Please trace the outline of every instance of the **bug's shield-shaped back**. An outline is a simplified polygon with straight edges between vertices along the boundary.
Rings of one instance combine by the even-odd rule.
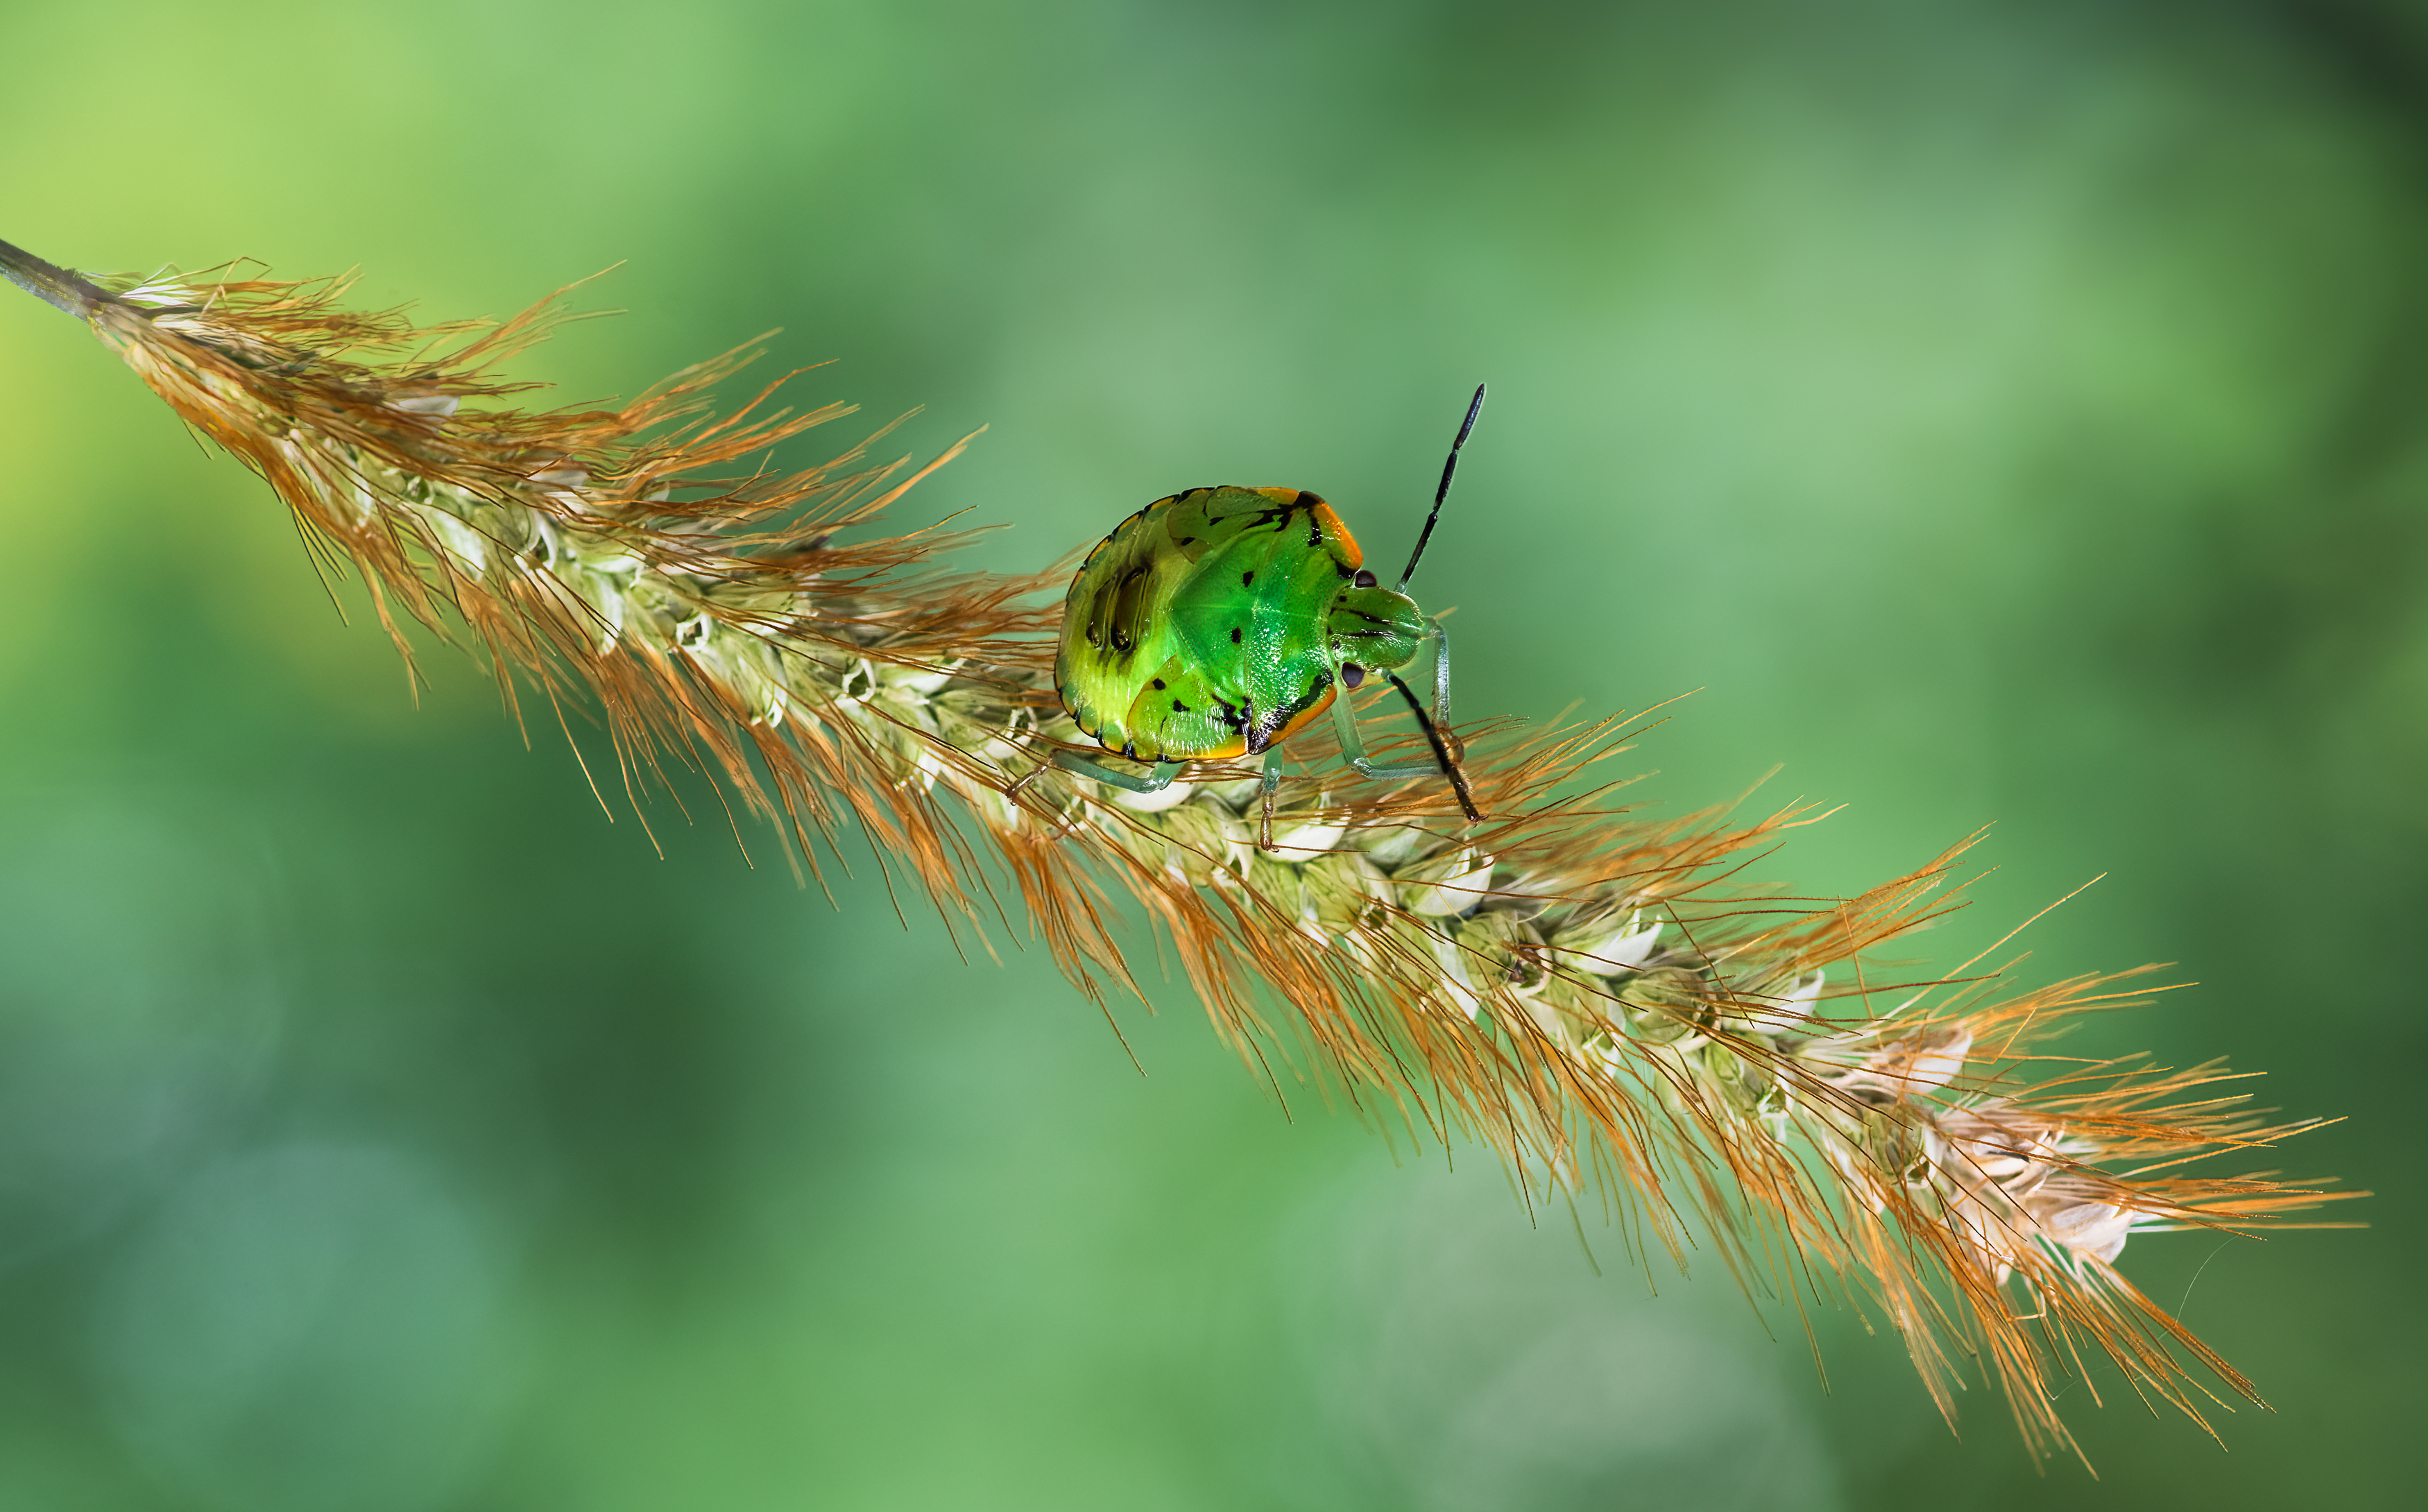
[[[1081,729],[1107,748],[1143,761],[1221,759],[1260,750],[1288,734],[1329,703],[1333,680],[1322,651],[1322,605],[1359,559],[1354,541],[1321,498],[1293,488],[1198,488],[1157,501],[1124,522],[1091,553],[1075,580],[1066,605],[1058,668],[1058,690]]]

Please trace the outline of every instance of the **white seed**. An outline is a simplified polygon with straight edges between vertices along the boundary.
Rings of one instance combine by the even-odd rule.
[[[569,577],[566,580],[586,598],[598,613],[600,629],[599,653],[603,655],[614,649],[623,633],[627,616],[628,600],[619,586],[595,573],[584,572]]]
[[[783,685],[769,680],[764,688],[765,698],[760,714],[753,722],[774,727],[782,725],[789,710],[790,695]],[[928,784],[932,787],[932,777]]]
[[[488,544],[484,537],[466,522],[442,510],[428,509],[421,512],[434,530],[447,554],[455,559],[457,569],[466,575],[476,576],[482,573],[486,564]]]
[[[1883,1211],[1887,1203],[1887,1192],[1869,1164],[1845,1147],[1834,1142],[1825,1144],[1825,1154],[1846,1183],[1851,1194],[1868,1207],[1871,1213],[1878,1215]]]
[[[1792,1012],[1800,1012],[1817,1000],[1826,982],[1826,971],[1816,970],[1798,978],[1786,994],[1779,999],[1779,1007]]]
[[[1459,859],[1451,863],[1457,870],[1436,881],[1403,886],[1401,905],[1410,912],[1432,916],[1458,915],[1475,908],[1484,900],[1495,865],[1491,857],[1475,857],[1471,849],[1460,853]]]
[[[1297,826],[1276,836],[1272,852],[1275,859],[1295,863],[1312,861],[1335,852],[1348,832],[1348,827],[1340,824],[1312,822]]]
[[[2091,1202],[2070,1205],[2040,1218],[2042,1232],[2053,1241],[2072,1250],[2112,1263],[2128,1241],[2135,1214],[2106,1203]]]
[[[1126,790],[1110,783],[1102,784],[1114,802],[1134,812],[1152,814],[1165,812],[1189,800],[1197,793],[1194,785],[1176,779],[1163,789],[1149,793],[1139,793]]]
[[[1609,977],[1641,967],[1652,953],[1664,925],[1660,921],[1639,926],[1631,919],[1605,934],[1576,945],[1561,945],[1562,953],[1574,956],[1590,973]]]
[[[1913,1096],[1944,1087],[1963,1071],[1973,1042],[1970,1029],[1960,1029],[1954,1037],[1939,1044],[1917,1050],[1900,1075],[1906,1095]]]
[[[887,686],[902,689],[922,698],[933,694],[945,685],[955,674],[954,668],[960,665],[958,660],[941,669],[887,666],[880,674]]]
[[[1473,987],[1467,952],[1447,936],[1436,933],[1432,935],[1431,944],[1444,973],[1442,983],[1451,1001],[1470,1021],[1477,1019],[1484,1005],[1483,999]]]

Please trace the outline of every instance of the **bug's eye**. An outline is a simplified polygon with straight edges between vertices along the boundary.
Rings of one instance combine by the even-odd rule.
[[[1366,676],[1366,669],[1361,666],[1354,664],[1345,664],[1341,668],[1340,674],[1342,682],[1349,688],[1353,690],[1360,686]]]
[[[1369,588],[1377,586],[1378,581],[1375,575],[1370,570],[1359,569],[1354,575],[1353,585],[1360,588]]]

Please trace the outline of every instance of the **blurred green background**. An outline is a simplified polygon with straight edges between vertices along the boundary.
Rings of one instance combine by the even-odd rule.
[[[1644,1277],[1607,1230],[1531,1225],[1490,1158],[1392,1147],[1310,1096],[1283,1111],[1215,1041],[1181,985],[1121,1012],[1146,1076],[1035,950],[965,961],[863,874],[828,903],[669,803],[609,823],[552,731],[525,747],[477,668],[441,651],[418,702],[360,606],[341,624],[264,487],[188,437],[82,330],[25,297],[0,308],[0,1505],[84,1509],[1404,1508],[2344,1507],[2404,1502],[2421,1412],[2418,1093],[2428,727],[2428,7],[2356,0],[1465,5],[1415,3],[123,4],[0,4],[0,236],[96,271],[257,256],[287,276],[361,267],[364,302],[499,315],[620,259],[580,301],[632,313],[574,327],[520,370],[600,399],[779,324],[800,398],[868,406],[792,453],[804,461],[918,403],[912,450],[993,426],[903,513],[1009,523],[973,560],[1041,568],[1164,491],[1214,480],[1303,485],[1337,500],[1379,558],[1404,549],[1467,388],[1495,393],[1426,571],[1428,606],[1457,605],[1466,715],[1632,709],[1699,688],[1635,753],[1668,813],[1765,788],[1850,805],[1767,864],[1805,893],[1859,889],[1994,820],[1976,907],[1928,943],[1950,963],[2096,872],[2108,879],[2033,929],[2031,978],[2160,960],[2200,982],[2078,1042],[2267,1071],[2265,1102],[2350,1119],[2285,1159],[2380,1191],[2361,1233],[2138,1239],[2124,1269],[2256,1378],[2278,1410],[2224,1419],[2228,1453],[2097,1374],[2064,1399],[2103,1478],[2060,1462],[2039,1479],[1984,1391],[1951,1438],[1891,1339],[1825,1314],[1826,1390],[1792,1316],[1755,1317],[1724,1274]]]

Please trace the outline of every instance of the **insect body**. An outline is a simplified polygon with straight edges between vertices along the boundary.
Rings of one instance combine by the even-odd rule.
[[[1056,674],[1058,692],[1079,729],[1111,753],[1157,766],[1152,776],[1129,776],[1064,751],[1055,759],[1065,767],[1134,791],[1154,792],[1169,784],[1184,762],[1265,755],[1265,842],[1270,845],[1271,796],[1279,779],[1276,747],[1332,707],[1348,762],[1364,776],[1394,780],[1433,770],[1433,765],[1386,767],[1368,759],[1349,706],[1337,694],[1380,672],[1406,697],[1469,818],[1480,818],[1464,779],[1434,726],[1447,717],[1447,637],[1402,590],[1418,565],[1484,396],[1480,386],[1443,471],[1434,508],[1398,588],[1382,588],[1353,535],[1327,501],[1314,493],[1288,487],[1204,486],[1158,500],[1124,521],[1085,559],[1066,600]],[[1430,648],[1435,651],[1435,698],[1432,717],[1397,675]]]

